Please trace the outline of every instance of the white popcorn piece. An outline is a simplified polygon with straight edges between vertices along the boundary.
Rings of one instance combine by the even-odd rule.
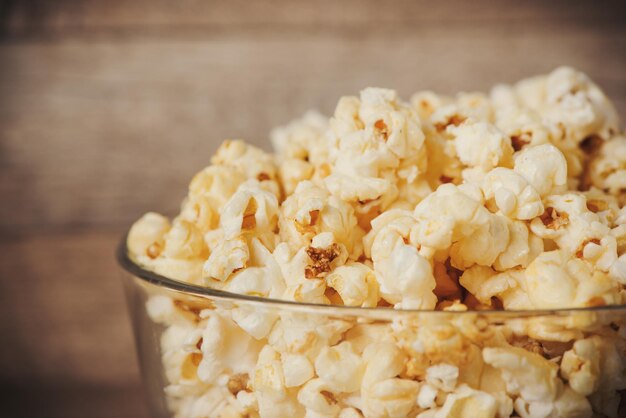
[[[594,186],[607,191],[612,194],[623,196],[626,185],[626,137],[622,136],[617,136],[604,142],[597,156],[592,159],[589,168],[590,180]],[[622,205],[625,203],[622,197]]]
[[[149,212],[144,215],[134,223],[129,231],[127,239],[127,247],[132,254],[143,257],[155,258],[159,256],[164,246],[164,237],[170,228],[170,221],[165,217],[153,212]]]
[[[392,210],[377,218],[372,224],[373,228],[365,239],[374,264],[374,270],[380,286],[380,293],[383,298],[397,307],[423,309],[432,309],[436,302],[436,297],[433,292],[436,284],[430,263],[423,257],[419,253],[416,246],[404,242],[409,240],[411,230],[415,222],[409,211]]]
[[[285,385],[287,388],[301,386],[315,376],[315,371],[313,366],[306,356],[295,354],[285,353],[281,355],[282,366],[284,375]]]
[[[224,231],[224,235],[226,239],[231,239],[236,237],[243,233],[250,232],[257,235],[266,234],[272,234],[276,227],[278,220],[278,200],[274,194],[263,189],[257,180],[250,180],[241,184],[235,193],[231,198],[224,206],[220,214],[220,226]]]
[[[341,299],[344,305],[349,306],[376,307],[379,299],[379,286],[374,271],[366,265],[361,263],[348,263],[335,269],[326,278],[327,286],[335,290]]]
[[[483,348],[483,357],[485,362],[500,371],[506,384],[506,389],[509,394],[518,395],[527,403],[545,403],[554,402],[561,391],[563,383],[557,377],[558,365],[548,361],[539,355],[517,347],[500,348],[492,347]]]
[[[361,394],[363,401],[362,409],[365,416],[398,417],[404,417],[416,407],[416,398],[419,388],[419,383],[413,380],[409,380],[396,377],[403,369],[405,355],[393,344],[385,343],[374,343],[366,348],[363,355],[367,365],[362,385]]]
[[[498,411],[498,406],[495,398],[488,393],[473,389],[466,385],[462,385],[456,390],[447,396],[446,400],[443,406],[439,409],[435,415],[436,418],[461,418],[465,417],[488,418],[496,418]]]
[[[561,123],[567,127],[568,136],[579,141],[596,132],[603,136],[607,136],[617,131],[618,119],[617,113],[602,91],[584,74],[569,67],[560,67],[549,74],[545,80],[545,109],[548,120]]]
[[[200,347],[202,358],[198,365],[197,373],[200,380],[211,384],[222,373],[227,372],[247,374],[254,369],[259,353],[264,345],[246,333],[230,319],[213,312],[206,320],[206,324],[202,334],[202,341]]]
[[[458,367],[453,365],[443,363],[429,367],[426,371],[426,382],[437,389],[447,392],[453,391],[457,384],[457,380],[459,376],[459,371]]]
[[[224,240],[214,249],[205,263],[203,269],[203,275],[208,285],[213,281],[225,282],[233,273],[246,267],[250,256],[248,246],[246,240],[242,237],[237,237],[230,240]]]
[[[221,145],[211,159],[211,163],[218,166],[234,167],[244,174],[247,180],[255,179],[272,191],[274,187],[263,183],[270,182],[275,182],[276,176],[276,167],[273,156],[265,152],[258,148],[248,144],[241,140],[226,140]]]
[[[563,191],[567,180],[567,163],[561,151],[551,144],[546,144],[528,148],[517,154],[515,158],[514,171],[526,179],[535,190],[543,197],[553,193]]]
[[[544,249],[544,245],[543,240],[531,233],[525,223],[518,221],[508,221],[509,241],[508,245],[505,250],[501,253],[493,264],[494,268],[499,271],[504,271],[518,266],[525,267],[539,255]]]
[[[324,144],[323,137],[329,126],[328,119],[316,111],[309,111],[299,119],[297,119],[284,126],[278,127],[272,130],[270,134],[270,139],[273,147],[277,154],[283,158],[289,158],[310,161],[314,166],[324,162],[326,158],[326,150]]]
[[[432,409],[437,408],[436,400],[438,393],[437,389],[429,384],[426,383],[421,385],[418,394],[417,399],[417,403],[420,408],[425,409]]]
[[[424,139],[419,120],[413,109],[407,105],[398,101],[396,93],[391,90],[369,88],[362,91],[360,99],[353,97],[345,97],[340,100],[331,123],[329,160],[333,172],[324,179],[324,183],[332,195],[353,203],[380,200],[382,211],[397,197],[397,188],[394,184],[398,177],[410,180],[419,173],[408,166],[424,167],[426,154],[423,147]]]
[[[258,340],[260,340],[267,337],[271,331],[274,324],[278,318],[278,313],[267,310],[269,311],[262,311],[245,306],[235,308],[231,311],[232,319],[240,328],[253,337]]]
[[[472,233],[475,229],[477,224],[485,223],[490,213],[482,206],[480,201],[475,200],[453,184],[444,184],[417,205],[414,212],[414,216],[417,220],[417,224],[411,233],[413,241],[437,249],[447,249],[455,242]]]
[[[298,393],[298,401],[307,408],[315,412],[334,417],[337,417],[341,409],[335,396],[326,383],[326,382],[321,379],[313,379],[304,384]]]
[[[236,167],[219,165],[212,165],[199,172],[194,176],[189,185],[189,198],[206,197],[213,206],[218,213],[223,206],[231,197],[237,189],[246,179],[245,174]]]
[[[568,382],[570,387],[576,392],[582,395],[588,396],[597,389],[599,373],[599,353],[597,347],[597,343],[594,338],[576,341],[571,349],[564,353],[560,366],[561,370],[561,374]]]
[[[165,242],[163,251],[163,255],[170,258],[179,259],[205,258],[208,254],[208,250],[202,234],[195,225],[187,221],[179,220],[173,224],[171,229],[165,234],[164,239]]]
[[[472,122],[468,121],[458,126],[451,126],[446,129],[454,136],[454,143],[456,148],[456,152],[461,162],[467,166],[480,168],[484,171],[488,171],[498,166],[510,166],[512,162],[513,149],[507,137],[498,128],[491,124],[483,122]]]
[[[460,279],[460,284],[482,303],[490,306],[492,298],[497,297],[506,309],[532,309],[533,306],[526,292],[522,287],[524,271],[509,271],[498,274],[490,268],[483,266],[475,266],[464,271]]]
[[[362,233],[357,226],[357,219],[352,206],[338,198],[330,195],[327,191],[311,182],[301,182],[292,195],[285,200],[281,206],[279,225],[281,238],[296,250],[309,244],[315,235],[325,232],[332,232],[336,240],[347,248],[353,258],[358,258],[361,246],[357,244]]]
[[[501,213],[514,219],[524,220],[528,220],[540,215],[544,210],[541,198],[535,189],[527,182],[525,178],[518,174],[514,171],[503,167],[498,167],[486,174],[481,186],[487,205],[492,200],[496,207]]]
[[[315,368],[317,376],[324,382],[332,392],[343,392],[347,393],[354,392],[360,389],[361,385],[361,381],[365,368],[364,363],[360,356],[354,351],[350,342],[345,341],[336,346],[323,348],[315,361]]]
[[[561,308],[571,306],[592,306],[596,304],[605,304],[620,303],[621,299],[616,282],[608,277],[605,273],[598,271],[592,272],[587,264],[580,260],[571,258],[565,253],[561,251],[542,252],[528,267],[523,277],[522,287],[527,293],[531,302],[535,308]]]
[[[200,196],[192,196],[185,200],[181,209],[180,218],[194,224],[201,233],[206,233],[217,228],[219,224],[219,214],[210,198],[201,194]]]
[[[341,410],[338,416],[338,418],[363,418],[363,416],[357,409],[350,407],[349,408],[345,408]]]
[[[623,285],[626,285],[626,254],[622,254],[610,267],[610,275],[616,280]]]
[[[449,103],[449,99],[439,95],[431,91],[421,91],[423,92],[418,92],[413,95],[410,100],[411,104],[418,114],[422,123],[428,122],[433,113],[439,108]]]

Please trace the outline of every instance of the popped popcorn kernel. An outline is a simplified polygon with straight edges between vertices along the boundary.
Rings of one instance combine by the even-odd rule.
[[[622,307],[626,302],[626,139],[611,101],[588,76],[567,66],[547,74],[493,87],[489,93],[473,92],[445,96],[429,91],[418,92],[405,102],[395,90],[369,87],[352,96],[341,97],[331,118],[313,111],[270,132],[273,154],[239,140],[226,140],[191,181],[179,212],[171,218],[149,212],[132,225],[125,244],[133,262],[162,276],[193,285],[194,292],[143,283],[133,298],[145,297],[145,316],[155,323],[165,384],[163,395],[173,418],[326,418],[563,417],[620,416],[626,384],[626,321]],[[211,288],[204,295],[196,286]]]

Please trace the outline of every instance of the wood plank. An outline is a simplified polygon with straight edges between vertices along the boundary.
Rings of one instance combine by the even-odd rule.
[[[46,383],[38,382],[30,382],[24,385],[17,384],[13,382],[0,386],[3,396],[3,416],[31,418],[31,417],[60,418],[149,418],[148,412],[141,389],[138,385],[129,385],[124,382],[112,386],[104,385],[86,385],[80,382],[64,383],[50,381]]]
[[[0,318],[0,334],[10,339],[10,344],[0,344],[0,357],[1,383],[11,382],[19,386],[30,383],[68,385],[115,386],[119,384],[138,386],[139,378],[133,342],[122,289],[121,275],[114,259],[114,250],[121,235],[116,230],[98,233],[92,232],[81,233],[5,237],[0,241],[0,303],[3,312]]]
[[[375,85],[396,88],[405,98],[418,89],[430,88],[447,93],[463,90],[486,89],[496,81],[513,81],[524,76],[546,72],[565,62],[582,69],[601,84],[615,101],[622,115],[626,107],[625,84],[626,56],[614,52],[626,50],[625,29],[601,31],[583,27],[572,30],[550,27],[532,31],[511,32],[501,27],[495,36],[488,27],[454,29],[432,26],[428,30],[400,28],[359,36],[295,33],[288,37],[274,33],[240,36],[209,36],[196,39],[141,39],[63,40],[52,42],[19,42],[0,45],[0,96],[0,195],[9,199],[0,206],[0,231],[59,229],[94,225],[125,225],[148,209],[175,213],[191,175],[209,162],[209,157],[223,138],[241,137],[267,148],[267,131],[315,107],[329,114],[340,95],[357,93],[362,86]]]
[[[193,1],[141,0],[132,2],[87,0],[80,1],[66,0],[51,2],[32,0],[28,1],[7,1],[4,5],[4,17],[6,30],[9,34],[28,35],[34,32],[61,33],[69,31],[92,31],[96,28],[107,28],[118,31],[131,27],[134,32],[140,27],[162,31],[167,28],[196,27],[223,27],[237,30],[248,25],[275,27],[281,25],[304,27],[344,27],[357,25],[370,27],[379,25],[418,24],[426,22],[449,25],[460,22],[523,21],[527,24],[534,22],[569,21],[590,24],[611,21],[618,23],[623,21],[623,5],[617,0],[604,1],[601,7],[590,1],[574,1],[560,0],[547,2],[539,0],[516,2],[513,8],[509,2],[477,1],[470,2],[459,0],[442,2],[403,0],[389,0],[384,5],[374,1],[348,0],[341,1],[323,0],[312,2],[296,2],[281,0],[250,2],[243,0]]]

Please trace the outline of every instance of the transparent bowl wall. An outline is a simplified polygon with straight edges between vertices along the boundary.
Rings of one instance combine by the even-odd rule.
[[[150,409],[153,417],[256,417],[256,410],[237,414],[237,396],[249,400],[247,393],[259,393],[259,407],[265,411],[261,416],[303,417],[305,408],[299,400],[297,386],[290,389],[270,388],[262,382],[254,386],[254,366],[259,352],[268,342],[267,331],[277,324],[288,337],[272,342],[281,360],[290,352],[311,357],[311,364],[320,347],[350,341],[357,354],[365,345],[389,341],[404,354],[401,378],[424,381],[424,364],[461,364],[459,380],[473,384],[488,378],[475,376],[476,368],[469,366],[490,347],[499,345],[493,334],[506,334],[509,342],[533,354],[521,362],[550,358],[558,366],[564,353],[578,341],[598,336],[602,338],[604,352],[593,355],[602,375],[619,373],[626,358],[626,306],[603,307],[549,311],[485,311],[475,312],[401,311],[385,308],[368,309],[302,304],[229,294],[171,280],[143,269],[132,261],[123,242],[119,249],[118,258],[124,272],[124,286],[135,337],[139,363]],[[306,403],[327,402],[326,414],[309,416],[337,416],[341,406],[353,405],[367,416],[416,416],[420,410],[415,405],[407,415],[408,401],[396,392],[385,396],[365,395],[365,390],[348,393],[329,390],[321,390],[321,396],[301,400]],[[626,381],[622,371],[621,384],[618,377],[596,381],[593,394],[588,397],[595,416],[626,416],[626,409],[620,399]],[[194,337],[185,332],[177,336],[172,327],[206,329],[205,323],[212,317],[217,317],[224,334],[207,332],[218,348],[218,366],[198,369],[203,359],[203,339],[194,349]],[[518,389],[541,397],[543,379]],[[577,416],[567,410],[572,401],[563,401],[551,416]],[[556,366],[557,385],[556,396],[561,396],[568,383]],[[528,416],[537,416],[544,406],[526,405]],[[164,351],[164,338],[182,347]],[[385,357],[364,362],[365,371],[374,362],[385,365]],[[163,320],[163,308],[169,306],[174,319]],[[516,373],[525,373],[530,366],[522,366]],[[414,388],[409,387],[407,396],[415,397]],[[606,350],[615,350],[610,360]],[[212,384],[202,383],[199,374]],[[373,369],[364,373],[376,376]]]

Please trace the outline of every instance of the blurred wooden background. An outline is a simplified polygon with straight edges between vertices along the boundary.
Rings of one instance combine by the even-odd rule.
[[[267,148],[267,132],[314,107],[330,115],[339,96],[356,93],[366,85],[394,87],[406,98],[414,91],[428,88],[445,93],[485,89],[499,81],[509,82],[567,64],[583,69],[603,87],[614,100],[622,116],[626,115],[626,9],[617,1],[436,1],[265,1],[58,1],[0,1],[0,336],[0,385],[11,417],[146,417],[122,291],[113,253],[120,236],[131,221],[148,209],[174,214],[190,177],[205,165],[222,138],[241,137]]]

